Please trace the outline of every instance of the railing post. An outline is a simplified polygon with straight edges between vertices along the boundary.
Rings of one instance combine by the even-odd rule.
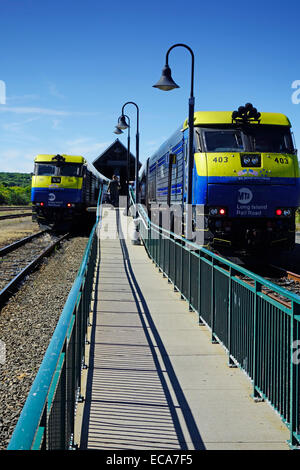
[[[230,265],[229,269],[228,296],[228,320],[227,324],[228,330],[227,329],[228,339],[228,366],[232,368],[237,367],[235,363],[232,358],[231,352],[232,338],[232,286],[232,268]]]
[[[290,434],[290,438],[288,442],[291,448],[300,448],[299,433],[296,439],[298,419],[300,419],[299,406],[299,370],[300,366],[299,361],[294,356],[294,350],[295,344],[298,344],[300,338],[297,338],[297,330],[299,333],[299,328],[296,327],[295,323],[300,320],[300,305],[292,301],[291,306],[290,342],[290,378],[289,376],[290,384],[289,411],[290,419],[289,428]]]
[[[184,297],[182,293],[183,287],[183,248],[184,250],[183,245],[181,241],[180,248],[181,246],[180,254],[181,252],[180,261],[180,268],[181,266],[180,273],[180,289],[181,299],[184,299]]]
[[[198,321],[200,326],[203,325],[204,325],[204,323],[200,315],[201,309],[201,293],[202,295],[201,288],[201,250],[199,251],[198,266]]]
[[[188,252],[189,254],[189,274],[188,295],[189,311],[191,311],[193,310],[191,306],[191,277],[192,279],[191,270],[191,250],[190,248]]]
[[[261,290],[261,284],[256,280],[254,281],[255,293],[254,309],[253,316],[253,389],[252,398],[257,402],[264,401],[257,389],[257,378],[259,366],[258,361],[258,354],[259,342],[258,338],[259,334],[258,319],[259,315],[258,298],[259,300],[258,294]]]
[[[219,343],[218,342],[214,334],[215,326],[215,272],[214,263],[214,259],[212,256],[212,260],[211,269],[212,269],[211,276],[211,340],[213,344]]]

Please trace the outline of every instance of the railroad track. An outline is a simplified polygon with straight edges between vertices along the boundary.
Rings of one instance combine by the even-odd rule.
[[[282,274],[282,276],[289,280],[295,281],[296,283],[300,283],[300,274],[295,273],[291,271],[284,269],[284,268],[273,265],[271,265],[272,268]]]
[[[285,269],[272,264],[264,266],[263,272],[261,272],[261,269],[248,269],[257,274],[281,288],[300,296],[300,275],[291,271]],[[262,292],[287,307],[291,308],[291,301],[286,297],[274,291],[269,287],[263,286],[262,288]],[[239,276],[243,281],[253,286],[255,282],[246,276]]]
[[[0,257],[4,256],[4,255],[13,251],[19,247],[26,244],[27,243],[35,238],[37,238],[48,232],[46,229],[36,233],[18,240],[8,245],[1,248],[0,249]]]
[[[32,207],[30,206],[0,206],[0,212],[10,211],[21,210],[32,210]]]
[[[5,247],[0,250],[0,308],[13,294],[16,291],[22,280],[36,268],[46,256],[47,256],[65,239],[70,235],[68,233],[59,237],[51,235],[47,230],[45,230],[38,233],[17,241]]]
[[[0,220],[10,219],[17,218],[32,216],[32,212],[31,211],[27,213],[17,214],[2,215],[0,216]]]
[[[290,270],[273,264],[266,261],[266,263],[250,264],[246,263],[242,267],[253,273],[258,275],[268,281],[287,291],[300,296],[300,275]],[[291,301],[286,297],[273,290],[268,286],[262,286],[262,292],[282,304],[289,308],[291,307]],[[246,275],[237,273],[236,276],[249,285],[254,286],[254,281]],[[223,264],[222,269],[227,269]],[[233,262],[239,264],[235,259]],[[223,256],[219,254],[219,256]]]

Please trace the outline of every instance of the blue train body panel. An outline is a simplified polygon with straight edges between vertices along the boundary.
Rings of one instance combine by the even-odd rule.
[[[82,190],[78,189],[64,188],[57,188],[53,189],[49,188],[32,188],[31,193],[31,199],[33,203],[38,203],[43,202],[46,207],[62,207],[69,203],[78,203],[82,202]]]
[[[226,206],[228,210],[228,217],[274,217],[276,209],[280,207],[295,207],[297,204],[297,196],[293,186],[273,184],[269,186],[263,185],[240,184],[236,185],[216,184],[208,184],[208,201],[211,206]]]

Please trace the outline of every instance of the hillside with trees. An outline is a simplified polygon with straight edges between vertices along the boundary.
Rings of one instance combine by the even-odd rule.
[[[26,205],[30,204],[31,194],[31,175],[26,173],[6,172],[0,172],[0,205]]]

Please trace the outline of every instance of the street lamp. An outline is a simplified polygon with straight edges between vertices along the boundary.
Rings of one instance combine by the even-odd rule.
[[[135,192],[136,214],[136,219],[138,215],[137,212],[137,205],[139,202],[138,181],[139,163],[139,108],[135,102],[129,101],[124,104],[122,108],[122,112],[121,115],[118,120],[117,128],[121,129],[122,130],[130,127],[130,124],[127,124],[125,119],[126,115],[124,115],[124,110],[127,105],[131,104],[135,106],[137,115],[136,138],[136,148],[135,171]],[[128,199],[129,197],[129,186],[128,188]],[[128,165],[130,165],[130,160],[127,161],[129,161]],[[128,158],[130,158],[130,154],[129,153]]]
[[[187,189],[186,212],[186,232],[187,238],[191,238],[190,235],[189,227],[191,227],[192,217],[192,180],[194,160],[194,149],[193,145],[194,137],[194,105],[195,101],[194,96],[194,54],[192,50],[189,46],[180,43],[172,46],[167,50],[165,65],[162,71],[162,75],[160,79],[153,87],[166,91],[168,91],[179,87],[174,81],[171,75],[171,70],[168,61],[170,51],[176,47],[185,47],[190,53],[192,58],[191,71],[191,87],[189,101],[189,110],[188,119],[189,135],[188,158],[188,170]]]
[[[126,214],[128,214],[129,204],[129,191],[130,171],[130,118],[126,115],[122,115],[119,119],[115,130],[114,133],[118,134],[122,134],[124,129],[128,128],[128,133],[127,154],[127,179],[126,183],[127,191],[127,209]],[[128,125],[125,119],[126,117],[128,121]]]

